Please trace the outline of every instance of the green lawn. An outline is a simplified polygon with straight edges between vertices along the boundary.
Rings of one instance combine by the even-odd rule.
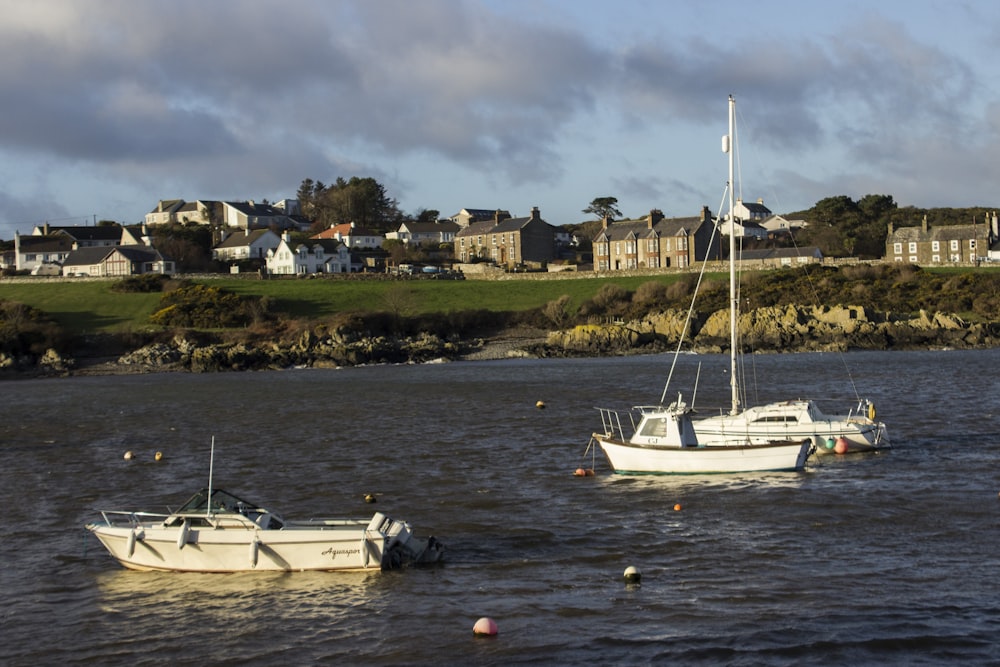
[[[274,299],[277,310],[296,318],[320,320],[341,312],[400,310],[412,314],[471,310],[520,311],[536,308],[563,295],[569,295],[574,307],[592,297],[603,284],[613,283],[632,291],[641,284],[653,280],[669,283],[675,281],[681,273],[651,277],[620,277],[554,280],[465,281],[435,280],[370,281],[366,280],[247,280],[227,278],[212,279],[204,282],[243,295],[267,296]],[[75,333],[112,332],[149,329],[148,318],[157,308],[161,294],[111,292],[112,281],[58,282],[40,281],[36,283],[16,283],[0,282],[0,299],[21,302],[46,312],[63,326]]]

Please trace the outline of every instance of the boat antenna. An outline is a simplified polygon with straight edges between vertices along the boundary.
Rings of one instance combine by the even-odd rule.
[[[215,436],[213,435],[211,439],[210,458],[210,467],[208,485],[208,493],[206,514],[210,516],[211,512],[212,485],[214,469],[214,454]]]

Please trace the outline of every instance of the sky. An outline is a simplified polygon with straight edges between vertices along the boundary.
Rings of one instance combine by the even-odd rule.
[[[797,212],[831,196],[891,195],[900,207],[996,206],[1000,172],[1000,4],[992,0],[787,0],[200,0],[0,0],[0,240],[27,233],[37,224],[83,225],[104,219],[136,224],[163,199],[255,201],[293,198],[304,178],[331,184],[338,178],[373,177],[408,215],[435,208],[445,218],[465,208],[505,209],[518,218],[537,206],[543,219],[557,226],[593,218],[582,211],[597,197],[615,197],[624,217],[640,217],[657,208],[669,217],[697,215],[704,205],[718,213],[726,194],[727,158],[721,151],[729,94],[737,99],[738,197],[762,201],[775,213]]]

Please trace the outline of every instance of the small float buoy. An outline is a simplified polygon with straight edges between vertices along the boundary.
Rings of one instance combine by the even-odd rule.
[[[373,503],[377,502],[377,498],[375,494],[369,493],[364,496],[364,499],[366,503]]]
[[[826,449],[831,450],[829,449],[834,449],[836,443],[834,439],[832,438],[827,438],[825,442]]]
[[[585,476],[593,476],[595,475],[595,471],[591,468],[587,468],[586,470],[585,468]]]
[[[249,556],[251,568],[255,568],[258,562],[259,554],[260,541],[256,537],[250,541],[250,545]]]
[[[835,453],[840,454],[846,454],[849,450],[849,444],[846,438],[842,437],[838,437],[835,444],[834,449]]]
[[[132,460],[134,456],[132,452],[133,451],[126,451],[123,456],[124,460],[128,461]]]
[[[536,408],[540,409],[544,409],[546,406],[545,402],[541,400],[540,400],[536,402]]]
[[[676,511],[680,511],[682,510],[682,506],[680,503],[676,503],[673,509]]]
[[[154,461],[158,461],[162,460],[163,456],[163,455],[161,451],[157,451],[154,456]]]
[[[583,477],[587,475],[587,473],[585,469],[581,467],[582,468],[578,468],[573,472],[574,476]]]
[[[635,566],[630,566],[625,569],[624,573],[624,577],[627,582],[632,583],[636,583],[640,582],[641,578],[641,573]]]
[[[498,632],[498,628],[496,623],[493,619],[486,617],[478,619],[473,628],[473,633],[478,636],[495,636]]]

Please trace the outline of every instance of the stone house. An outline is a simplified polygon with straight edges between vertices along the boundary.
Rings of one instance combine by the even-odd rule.
[[[901,262],[917,264],[960,263],[975,263],[978,259],[987,257],[989,248],[997,239],[997,218],[995,213],[988,221],[980,224],[952,225],[933,227],[929,225],[925,214],[920,227],[912,226],[895,228],[891,223],[888,228],[885,257],[886,261]]]
[[[699,216],[682,218],[664,218],[661,211],[653,210],[646,218],[635,220],[611,221],[605,218],[601,230],[593,240],[594,270],[598,272],[645,268],[683,268],[706,259],[717,259],[721,256],[718,234],[713,238],[714,221],[708,208],[704,206]]]
[[[455,258],[460,262],[487,261],[512,268],[521,265],[541,266],[554,259],[556,228],[542,219],[538,207],[532,207],[530,216],[519,218],[506,217],[504,212],[495,210],[493,219],[473,223],[455,234],[454,247]]]

